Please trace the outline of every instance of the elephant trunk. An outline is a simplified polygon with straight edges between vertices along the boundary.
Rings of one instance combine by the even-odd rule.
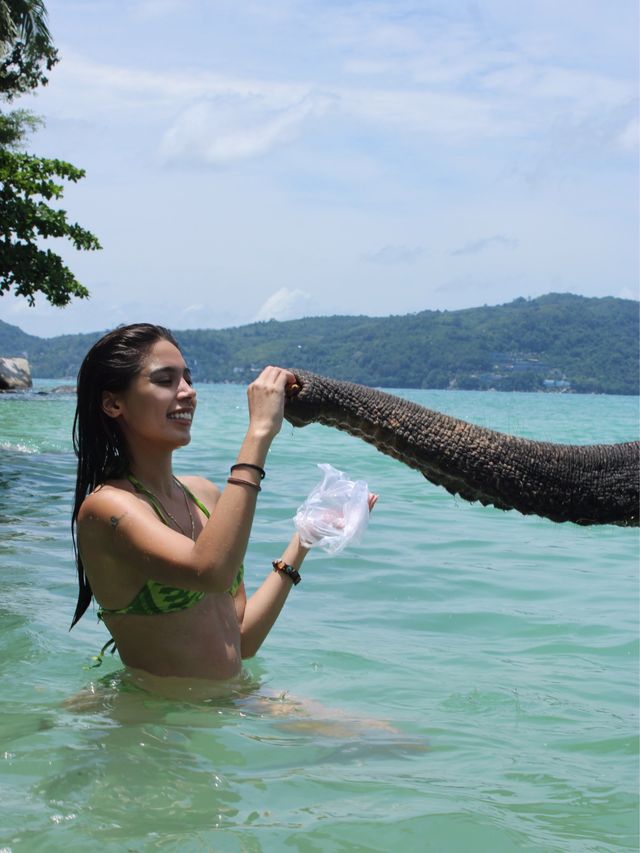
[[[640,444],[636,442],[612,445],[576,446],[534,441],[508,435],[473,425],[377,390],[347,382],[325,378],[305,371],[292,369],[298,380],[298,389],[288,398],[285,408],[285,418],[296,427],[316,422],[336,427],[373,444],[377,449],[420,471],[428,480],[467,500],[544,517],[556,522],[571,521],[582,525],[605,524],[637,527],[639,519]]]

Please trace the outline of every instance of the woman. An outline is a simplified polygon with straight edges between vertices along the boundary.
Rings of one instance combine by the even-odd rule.
[[[308,551],[295,534],[257,591],[246,600],[242,563],[249,537],[268,450],[282,423],[286,387],[296,379],[289,371],[268,366],[248,388],[249,426],[223,491],[202,477],[176,478],[172,472],[172,451],[188,443],[197,401],[189,370],[174,338],[167,329],[147,324],[135,324],[113,330],[96,343],[87,355],[79,371],[74,446],[79,459],[73,522],[80,593],[72,625],[78,622],[94,595],[100,607],[98,614],[111,633],[123,662],[130,668],[154,675],[221,680],[235,677],[241,671],[241,660],[254,655],[268,634],[293,586],[300,580],[298,572]]]

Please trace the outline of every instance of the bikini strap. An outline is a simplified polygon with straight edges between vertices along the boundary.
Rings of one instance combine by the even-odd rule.
[[[170,522],[162,510],[156,497],[132,474],[128,472],[127,478],[134,487],[137,492],[145,496],[159,518],[166,526],[170,526]]]
[[[210,518],[210,512],[206,506],[190,491],[188,487],[179,480],[175,478],[178,483],[181,487],[185,493],[195,504],[203,513],[207,519]]]
[[[169,520],[166,517],[161,507],[157,498],[132,474],[128,472],[127,478],[134,487],[137,492],[148,498],[150,504],[160,519],[165,525],[170,526]],[[179,485],[188,498],[203,512],[207,519],[210,517],[210,512],[206,507],[181,481],[174,477],[175,482]]]
[[[116,640],[112,638],[104,644],[100,651],[98,655],[91,658],[96,662],[90,666],[85,668],[97,668],[101,666],[103,662],[105,653],[106,654],[108,650],[113,655],[116,651]]]

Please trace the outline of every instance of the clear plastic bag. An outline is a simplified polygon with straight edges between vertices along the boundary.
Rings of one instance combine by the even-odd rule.
[[[368,496],[369,492],[367,483],[361,480],[355,481],[349,480],[346,475],[329,464],[317,464],[323,473],[323,480],[314,487],[305,501],[299,508],[294,519],[295,525],[303,545],[308,547],[317,545],[331,555],[342,551],[348,544],[359,542],[368,524],[369,516]]]

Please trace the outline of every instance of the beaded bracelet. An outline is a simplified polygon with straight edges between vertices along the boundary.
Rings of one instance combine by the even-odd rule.
[[[254,470],[258,472],[262,481],[265,477],[265,470],[261,467],[255,464],[249,463],[244,463],[240,462],[232,465],[230,469],[230,473],[239,468],[245,468]]]
[[[280,559],[272,561],[273,570],[278,573],[286,574],[290,578],[294,585],[297,585],[301,580],[301,575],[295,568]]]
[[[258,492],[262,491],[261,490],[261,486],[253,482],[238,478],[231,477],[227,478],[227,483],[248,486],[254,489]]]

